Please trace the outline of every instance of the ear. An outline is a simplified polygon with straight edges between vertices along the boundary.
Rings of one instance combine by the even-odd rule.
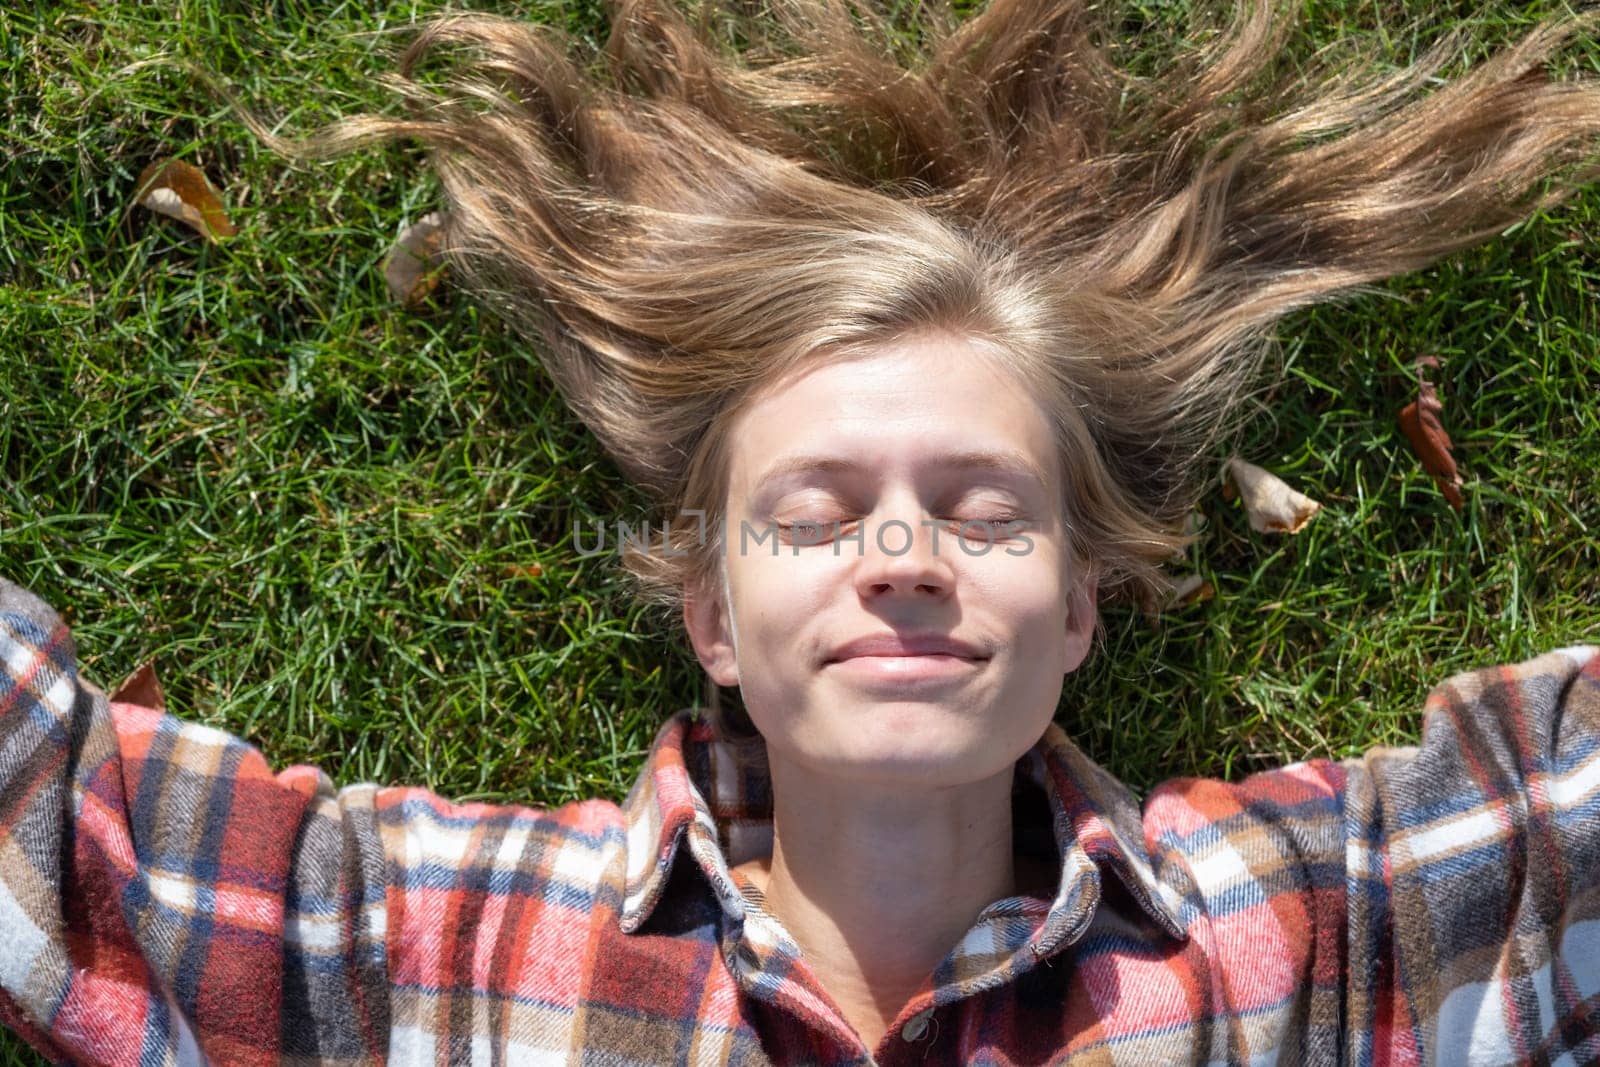
[[[714,591],[685,582],[683,599],[683,621],[698,659],[714,683],[721,686],[738,686],[739,677],[728,613],[720,590]]]
[[[1070,673],[1078,668],[1086,658],[1091,647],[1097,620],[1097,578],[1093,570],[1083,570],[1068,596],[1065,639],[1066,666],[1064,673]]]

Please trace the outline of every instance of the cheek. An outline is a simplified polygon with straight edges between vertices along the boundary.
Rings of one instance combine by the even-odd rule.
[[[731,561],[730,574],[740,639],[762,645],[790,642],[803,631],[805,620],[814,617],[829,600],[839,580],[837,560],[822,561],[804,554],[796,558],[783,549],[775,559],[767,548],[760,555]]]
[[[1061,569],[1048,564],[1043,558],[1033,559],[1027,557],[1003,558],[993,560],[977,559],[969,561],[965,582],[969,597],[977,599],[1000,620],[1010,622],[1022,636],[1036,636],[1040,624],[1047,621],[1065,621],[1067,597]]]

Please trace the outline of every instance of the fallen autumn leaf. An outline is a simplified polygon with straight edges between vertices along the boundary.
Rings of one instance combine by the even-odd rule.
[[[147,662],[132,673],[118,686],[109,699],[112,703],[129,703],[163,712],[166,710],[164,691],[156,672],[153,662]]]
[[[200,169],[180,160],[168,158],[151,163],[141,174],[136,185],[135,202],[151,211],[181,220],[211,242],[235,235],[236,229],[229,218],[219,193]]]
[[[1213,584],[1198,574],[1189,574],[1179,579],[1163,594],[1148,588],[1141,590],[1137,597],[1137,602],[1148,625],[1153,629],[1159,628],[1162,613],[1211,599],[1216,594]]]
[[[1424,369],[1439,367],[1438,359],[1427,355],[1414,363],[1418,380],[1418,399],[1398,412],[1398,421],[1424,468],[1432,477],[1449,504],[1458,511],[1465,507],[1461,489],[1463,481],[1452,455],[1452,441],[1441,424],[1442,404],[1438,398],[1435,387],[1424,376]]]
[[[412,307],[422,302],[436,287],[442,273],[443,263],[442,251],[447,221],[445,213],[432,212],[423,216],[402,233],[383,261],[382,270],[391,295],[404,306]]]
[[[1225,486],[1230,482],[1243,501],[1251,527],[1259,532],[1275,532],[1298,533],[1321,508],[1320,504],[1296,491],[1271,473],[1234,456],[1226,461],[1223,471]]]
[[[1169,597],[1169,607],[1181,607],[1211,599],[1215,593],[1214,585],[1198,574],[1190,574],[1179,580],[1174,587]]]

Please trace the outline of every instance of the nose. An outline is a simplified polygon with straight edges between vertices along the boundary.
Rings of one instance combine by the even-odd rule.
[[[871,517],[864,530],[860,547],[861,557],[856,572],[857,591],[864,599],[872,599],[891,594],[907,595],[936,599],[948,596],[953,588],[955,574],[947,554],[955,547],[950,537],[924,516],[920,508],[901,508]]]

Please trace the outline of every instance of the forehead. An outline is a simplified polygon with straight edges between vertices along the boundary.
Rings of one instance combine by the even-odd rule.
[[[730,489],[748,493],[775,472],[800,467],[919,471],[928,467],[1033,474],[1049,489],[1058,485],[1056,447],[1048,416],[1016,374],[983,348],[961,339],[934,334],[883,346],[866,355],[841,358],[822,355],[767,389],[740,415],[731,432]]]

